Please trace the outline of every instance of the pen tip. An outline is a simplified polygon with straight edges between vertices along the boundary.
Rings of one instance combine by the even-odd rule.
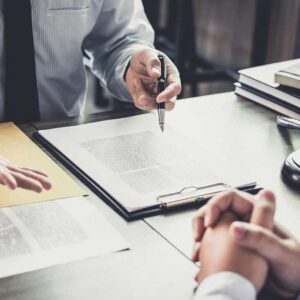
[[[164,124],[160,124],[160,128],[163,133],[164,131]]]

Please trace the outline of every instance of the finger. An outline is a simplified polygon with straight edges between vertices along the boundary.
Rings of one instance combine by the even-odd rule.
[[[15,178],[18,187],[34,191],[40,193],[43,189],[43,188],[42,184],[38,181],[34,179],[27,177],[24,175],[20,173],[11,171],[10,174]]]
[[[181,83],[180,75],[178,70],[174,63],[167,57],[166,56],[167,64],[167,85],[169,85],[173,83]]]
[[[169,74],[168,76],[167,85],[166,89],[157,96],[157,102],[165,102],[173,98],[179,96],[182,90],[181,82],[179,76],[178,77],[177,72],[176,70],[176,74]]]
[[[49,176],[45,173],[41,171],[32,169],[25,167],[21,167],[21,169],[25,170],[30,171],[43,176],[47,177]]]
[[[176,98],[174,98],[169,101],[165,103],[165,109],[168,111],[170,111],[174,109],[175,108]]]
[[[219,207],[219,204],[216,203],[212,203],[207,206],[207,212],[205,216],[204,217],[204,225],[206,228],[212,226],[213,226],[217,223],[218,219],[219,221],[220,215],[226,211]],[[221,199],[223,199],[222,197]]]
[[[133,86],[132,94],[135,106],[141,109],[146,110],[151,110],[156,108],[156,104],[155,100],[144,87],[140,79],[138,78],[136,78],[134,82],[134,88]]]
[[[254,203],[253,211],[251,216],[250,223],[256,224],[269,229],[272,229],[274,224],[275,204],[275,195],[270,191],[268,191],[264,190],[259,193],[255,202]]]
[[[155,78],[159,78],[161,75],[161,64],[159,59],[158,58],[158,54],[156,50],[150,49],[146,49],[140,52],[140,62],[141,64],[146,66],[147,73],[150,77]]]
[[[162,92],[157,96],[157,103],[166,102],[173,98],[178,96],[181,92],[181,84],[179,83],[172,83]]]
[[[279,224],[275,224],[273,230],[274,233],[278,236],[283,239],[294,239],[293,235],[281,225]]]
[[[192,221],[193,230],[193,234],[195,242],[200,242],[202,239],[203,235],[205,231],[204,221],[204,217],[206,213],[207,204],[198,210],[196,215],[195,216]]]
[[[200,281],[200,272],[197,272],[194,277],[194,279],[198,284]]]
[[[138,102],[137,101],[138,94],[139,92],[138,90],[139,86],[137,80],[139,79],[135,79],[133,82],[133,83],[130,87],[130,93],[133,99],[134,103]]]
[[[199,272],[195,275],[194,279],[199,285],[204,279],[204,277],[202,272],[201,271]]]
[[[267,260],[272,263],[275,262],[282,257],[284,257],[286,250],[282,240],[271,231],[258,225],[240,222],[233,222],[230,227],[230,233],[233,237],[236,242],[243,247],[254,251]]]
[[[41,175],[32,171],[27,170],[20,168],[10,166],[10,167],[7,168],[10,170],[22,174],[28,178],[31,178],[36,180],[40,182],[45,189],[48,190],[51,188],[51,184],[49,180],[43,175]]]
[[[232,211],[236,215],[241,218],[247,217],[251,213],[253,206],[253,198],[249,194],[240,192],[233,190],[227,191],[219,194],[210,200],[207,205],[207,209],[206,214],[204,218],[204,223],[205,227],[209,227],[215,225],[219,218],[221,214],[228,210]]]
[[[141,76],[156,78],[160,77],[161,73],[161,67],[160,62],[158,58],[157,51],[153,49],[144,49],[137,52],[133,55],[131,60],[130,63],[130,68],[136,73]]]
[[[13,176],[3,167],[1,167],[0,170],[0,183],[1,183],[10,189],[14,190],[15,189],[17,188],[17,183]]]
[[[198,262],[199,260],[200,251],[201,243],[195,243],[191,258],[192,261],[194,262]]]

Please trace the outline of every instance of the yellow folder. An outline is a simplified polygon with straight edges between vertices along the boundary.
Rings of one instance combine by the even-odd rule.
[[[13,191],[10,190],[6,187],[0,185],[0,208],[4,207],[24,204],[51,200],[88,195],[85,191],[50,158],[32,141],[19,129],[12,123],[2,123],[0,126],[0,156],[3,156],[15,165],[43,171],[47,174],[52,184],[52,189],[48,191],[44,191],[40,193],[24,190],[19,188]]]

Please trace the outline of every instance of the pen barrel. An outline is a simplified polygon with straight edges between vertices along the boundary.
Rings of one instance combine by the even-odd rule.
[[[160,110],[164,110],[165,108],[165,102],[161,102],[163,103],[158,103],[157,105],[157,109]]]
[[[166,81],[163,79],[159,79],[157,82],[157,94],[159,94],[163,92],[165,90],[166,86]]]
[[[157,80],[157,95],[161,94],[166,88],[166,67],[165,60],[164,56],[160,54],[158,57],[160,61],[161,65],[161,75]],[[160,128],[162,131],[163,132],[164,131],[165,117],[165,102],[160,102],[162,103],[157,103],[158,115]]]
[[[164,79],[159,79],[157,83],[157,93],[158,95],[164,91],[166,87],[166,84]],[[157,106],[158,109],[165,109],[165,102],[161,102],[163,103],[158,103]]]

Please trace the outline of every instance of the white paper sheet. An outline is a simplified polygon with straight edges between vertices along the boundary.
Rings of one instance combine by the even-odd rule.
[[[0,278],[40,269],[73,261],[128,249],[128,244],[109,223],[106,219],[91,202],[84,198],[80,197],[33,204],[0,209]]]
[[[157,123],[157,118],[155,114],[143,115],[82,125],[41,131],[39,133],[123,205],[129,211],[151,206],[158,204],[157,196],[179,191],[188,186],[201,186],[224,181],[223,175],[219,174],[219,170],[212,170],[210,155],[201,149],[201,141],[198,141],[195,133],[190,137],[185,136],[180,130],[181,125],[173,121],[167,124],[165,132],[161,133]],[[242,185],[246,183],[240,176],[236,176]],[[237,182],[224,182],[237,187]],[[229,167],[226,172],[230,173],[233,169]]]

